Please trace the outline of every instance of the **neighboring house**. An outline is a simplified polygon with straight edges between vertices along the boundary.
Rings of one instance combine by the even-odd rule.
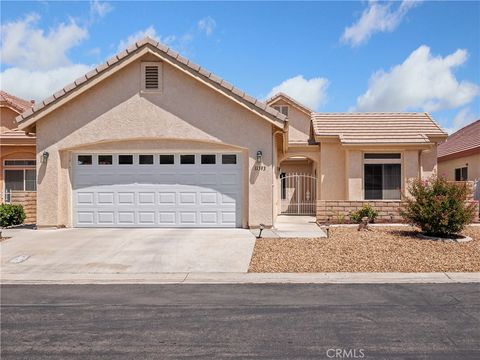
[[[315,113],[284,94],[277,95],[263,103],[154,40],[146,38],[120,53],[17,118],[20,128],[37,135],[38,183],[38,226],[97,227],[243,227],[273,226],[278,214],[316,214],[321,221],[345,213],[367,201],[379,208],[383,221],[393,216],[409,179],[429,176],[436,171],[436,145],[448,136],[426,113]]]
[[[1,197],[0,202],[9,202],[22,204],[27,214],[26,223],[35,222],[36,161],[35,136],[26,135],[24,131],[18,129],[15,119],[18,115],[29,109],[33,106],[33,102],[16,97],[3,91],[0,91],[0,187]]]
[[[451,181],[472,181],[476,182],[476,199],[480,199],[480,187],[477,182],[480,181],[480,120],[477,120],[454,133],[448,137],[446,141],[439,145],[438,150],[438,162],[439,174]]]

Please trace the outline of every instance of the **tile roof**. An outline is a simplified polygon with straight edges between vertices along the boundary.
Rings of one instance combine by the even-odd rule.
[[[449,136],[445,142],[439,145],[437,152],[439,158],[446,157],[455,154],[463,152],[478,149],[480,152],[480,119],[466,126]]]
[[[16,118],[17,122],[21,124],[33,117],[60,99],[71,93],[77,88],[106,71],[115,64],[125,60],[135,53],[138,53],[140,49],[150,46],[162,56],[180,66],[190,72],[195,72],[197,77],[199,77],[213,85],[222,92],[228,96],[234,97],[251,108],[255,108],[260,113],[277,122],[282,124],[286,120],[286,116],[262,102],[249,95],[202,67],[179,55],[176,51],[149,37],[147,37],[132,45],[127,49],[122,51],[84,75],[46,99],[40,102],[30,109]]]
[[[312,120],[314,131],[316,137],[338,137],[343,144],[420,144],[431,143],[430,136],[442,138],[448,136],[435,122],[427,113],[313,113]]]
[[[34,105],[32,101],[26,100],[12,95],[4,91],[0,91],[0,103],[3,102],[7,103],[7,104],[15,109],[20,113],[21,113],[30,108]]]
[[[18,140],[31,139],[35,139],[35,136],[30,135],[26,135],[24,131],[17,128],[15,129],[7,130],[1,133],[0,134],[0,139],[5,140]]]
[[[271,97],[265,101],[269,106],[273,106],[273,103],[280,99],[282,99],[294,106],[298,108],[309,115],[313,113],[313,111],[293,98],[286,94],[282,92],[279,92]]]

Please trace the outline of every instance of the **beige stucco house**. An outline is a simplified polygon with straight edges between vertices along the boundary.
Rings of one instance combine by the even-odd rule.
[[[392,217],[410,178],[429,176],[436,171],[436,146],[448,136],[426,113],[316,113],[284,94],[278,94],[264,103],[248,95],[217,76],[154,40],[146,38],[120,53],[17,118],[20,128],[37,136],[38,226],[94,227],[244,227],[273,226],[278,214],[316,214],[320,220],[327,220],[369,201],[379,208],[384,219]]]
[[[17,116],[33,106],[33,102],[31,101],[19,98],[4,91],[0,91],[0,203],[7,202],[23,204],[27,216],[26,223],[35,223],[36,176],[36,166],[35,161],[36,157],[35,142],[35,136],[26,136],[25,132],[17,128],[17,124],[15,120]]]

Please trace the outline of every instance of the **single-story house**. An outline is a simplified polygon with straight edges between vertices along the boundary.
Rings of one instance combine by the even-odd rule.
[[[33,106],[33,101],[25,100],[10,94],[4,91],[0,91],[0,203],[6,202],[21,203],[24,207],[27,217],[25,223],[35,223],[36,204],[35,203],[36,193],[36,163],[35,136],[26,136],[25,132],[17,128],[16,117]]]
[[[439,174],[452,181],[476,181],[480,180],[480,119],[451,134],[446,141],[439,145],[438,150],[438,162]]]
[[[250,96],[214,74],[154,40],[146,37],[16,118],[20,128],[37,138],[37,223],[39,227],[61,226],[72,227],[244,227],[273,226],[278,214],[312,214],[323,220],[348,211],[370,201],[380,209],[382,220],[393,217],[410,178],[427,177],[436,172],[437,144],[448,136],[427,113],[317,113],[284,94],[278,94],[264,103]]]

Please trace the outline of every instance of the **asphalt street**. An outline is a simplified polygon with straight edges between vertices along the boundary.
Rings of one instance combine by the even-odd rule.
[[[1,359],[272,359],[480,359],[480,289],[478,284],[319,285],[280,284],[274,285],[1,285]]]

